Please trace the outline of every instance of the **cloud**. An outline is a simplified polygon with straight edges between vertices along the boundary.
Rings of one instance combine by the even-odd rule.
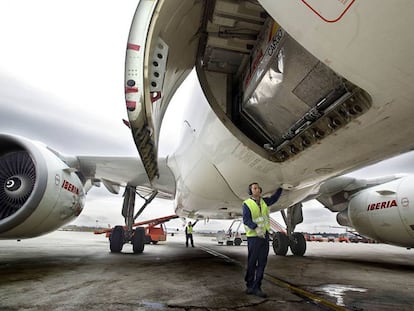
[[[124,96],[123,82],[125,53],[130,24],[139,0],[107,1],[91,0],[86,2],[78,0],[66,1],[40,0],[35,2],[28,0],[0,1],[0,28],[6,31],[0,32],[0,39],[2,43],[2,56],[0,60],[0,130],[17,134],[42,141],[64,153],[97,153],[108,155],[133,155],[137,154],[130,132],[122,122],[122,118],[127,118]]]
[[[82,113],[81,108],[74,113],[69,110],[62,99],[44,93],[10,77],[0,74],[0,131],[24,136],[34,140],[39,140],[64,153],[78,154],[82,153],[130,155],[137,154],[136,150],[131,138],[129,129],[119,119],[119,126],[114,122],[104,122],[91,118],[89,113]]]
[[[360,178],[376,177],[388,175],[393,174],[403,173],[407,174],[410,173],[414,173],[414,150],[409,152],[396,156],[390,158],[368,166],[350,173],[348,175]]]

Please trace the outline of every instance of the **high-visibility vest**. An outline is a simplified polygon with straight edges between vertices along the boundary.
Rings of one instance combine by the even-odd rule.
[[[192,234],[193,232],[193,227],[190,225],[188,225],[187,228],[187,234]]]
[[[256,223],[258,226],[262,228],[263,232],[267,232],[266,231],[270,232],[269,210],[267,205],[261,197],[260,202],[261,209],[253,199],[250,198],[244,201],[244,202],[250,210],[252,218],[252,221]],[[246,236],[249,237],[253,237],[257,236],[255,229],[252,229],[245,225]]]

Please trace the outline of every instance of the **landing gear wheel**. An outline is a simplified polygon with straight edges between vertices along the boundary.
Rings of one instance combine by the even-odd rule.
[[[131,241],[132,242],[133,250],[134,253],[141,253],[144,251],[145,233],[145,229],[142,227],[137,227],[134,232],[134,234]]]
[[[235,238],[234,243],[237,247],[238,246],[241,245],[242,241],[242,239],[240,238]]]
[[[296,256],[303,256],[306,250],[306,241],[302,233],[297,232],[293,232],[289,242],[292,253]]]
[[[288,249],[289,244],[289,240],[287,236],[281,232],[277,232],[274,234],[273,241],[273,249],[276,255],[282,256],[286,256]]]
[[[115,226],[109,238],[110,244],[110,251],[114,253],[118,253],[122,251],[123,246],[124,242],[124,237],[125,233],[124,232],[124,228],[121,226]]]

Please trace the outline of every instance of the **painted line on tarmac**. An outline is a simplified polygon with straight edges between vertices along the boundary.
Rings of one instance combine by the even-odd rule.
[[[289,290],[293,293],[298,296],[314,303],[317,305],[321,305],[330,310],[339,311],[345,311],[350,310],[331,302],[319,296],[308,291],[295,286],[281,279],[271,275],[265,272],[264,279],[272,284]],[[240,262],[214,250],[204,246],[199,246],[199,248],[210,254],[214,256],[222,259],[228,262],[234,263],[244,269],[244,266]]]
[[[301,297],[311,301],[318,305],[323,305],[323,306],[335,311],[345,311],[350,310],[344,307],[331,302],[313,293],[295,286],[281,279],[271,275],[267,273],[265,273],[264,279],[277,286],[285,288],[289,290],[293,293]]]
[[[207,247],[203,246],[197,246],[201,249],[210,254],[214,256],[222,259],[228,262],[236,264],[240,266],[242,266],[239,261],[237,261],[225,255]]]

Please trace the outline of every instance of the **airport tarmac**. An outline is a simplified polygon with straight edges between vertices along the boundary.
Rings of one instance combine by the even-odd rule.
[[[168,241],[157,245],[146,245],[143,254],[133,255],[131,245],[125,245],[122,254],[110,254],[107,239],[102,235],[97,236],[90,233],[60,231],[38,238],[18,241],[0,241],[0,310],[205,310],[409,310],[413,310],[414,300],[412,293],[414,286],[414,251],[382,244],[350,244],[319,242],[309,242],[306,257],[294,257],[289,252],[287,257],[275,256],[271,249],[263,288],[270,296],[266,299],[245,294],[243,277],[247,251],[245,242],[240,246],[221,246],[213,238],[195,235],[195,248],[185,248],[183,235],[168,236]]]

